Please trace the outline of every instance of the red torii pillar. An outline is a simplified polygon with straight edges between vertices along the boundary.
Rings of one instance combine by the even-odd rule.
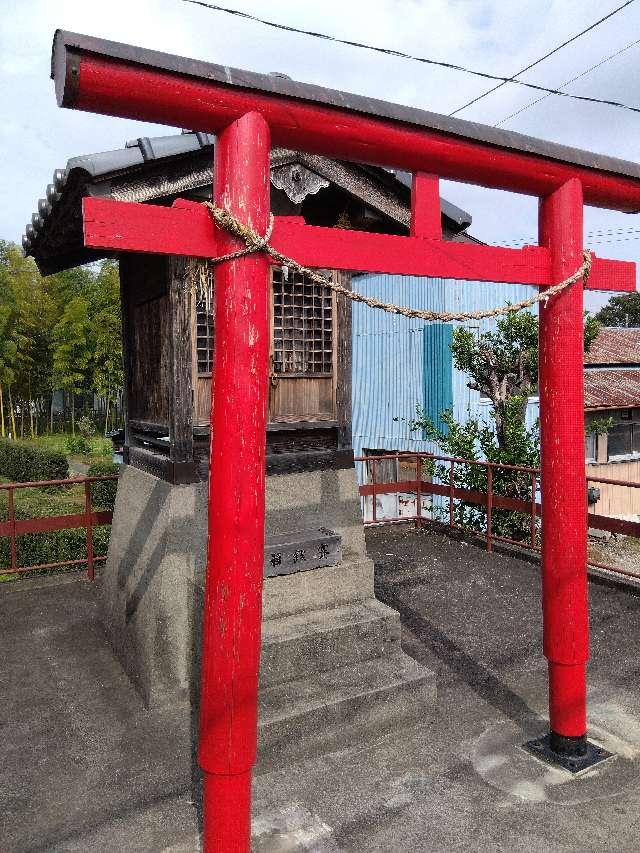
[[[585,473],[584,382],[583,374],[584,346],[583,292],[580,281],[539,306],[539,382],[541,449],[543,628],[544,650],[549,669],[550,748],[559,754],[581,757],[587,753],[586,686],[586,665],[589,655],[589,631],[587,565],[587,501]],[[572,179],[539,202],[539,243],[550,247],[553,278],[561,282],[580,266],[583,255],[583,195],[580,180]]]
[[[269,209],[269,132],[278,143],[334,156],[408,168],[415,173],[410,238],[310,227],[289,218],[276,218],[272,244],[307,266],[525,283],[546,288],[573,273],[582,263],[582,201],[628,211],[640,210],[640,175],[584,165],[585,151],[572,164],[544,153],[511,150],[511,135],[501,149],[463,134],[467,123],[453,121],[459,135],[414,122],[371,115],[342,103],[343,95],[328,106],[318,101],[316,86],[305,97],[273,93],[273,80],[263,77],[265,88],[229,81],[229,70],[73,34],[57,33],[54,49],[54,73],[60,104],[90,111],[138,118],[218,133],[214,186],[214,199],[261,234],[265,231]],[[224,853],[250,850],[250,772],[255,759],[263,558],[266,398],[268,378],[267,258],[253,255],[220,264],[216,277],[216,349],[209,489],[217,492],[210,504],[204,624],[199,760],[204,773],[204,849]],[[540,307],[540,383],[542,444],[544,650],[549,662],[551,748],[558,757],[582,756],[587,749],[585,670],[588,648],[582,346],[582,286],[579,281]],[[214,228],[202,205],[177,201],[172,209],[96,199],[84,199],[84,244],[93,248],[216,257],[238,244]],[[517,250],[442,242],[433,205],[439,204],[436,174],[536,195],[540,198],[540,246]],[[589,288],[634,291],[635,265],[595,258]],[[232,493],[228,488],[237,469],[245,472]]]
[[[268,304],[269,263],[265,254],[254,254],[220,264],[216,272],[215,300],[216,338],[210,449],[207,568],[203,620],[200,716],[198,760],[204,775],[204,848],[213,851],[246,851],[250,848],[251,772],[256,759],[258,680],[260,657],[265,509],[265,468],[269,335]],[[227,127],[218,138],[214,169],[214,200],[262,235],[266,231],[270,215],[269,172],[270,134],[266,123],[260,114],[250,112]],[[238,241],[221,233],[219,245],[222,253],[235,251]]]

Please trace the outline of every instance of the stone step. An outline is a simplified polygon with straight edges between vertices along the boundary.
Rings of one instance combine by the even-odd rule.
[[[432,713],[436,697],[435,674],[398,650],[392,655],[361,662],[261,690],[260,701],[258,771],[264,771],[319,754],[333,751],[422,721]]]
[[[309,677],[318,673],[395,653],[400,650],[400,622],[398,613],[375,599],[334,608],[302,613],[263,621],[260,685],[262,689],[282,682]]]

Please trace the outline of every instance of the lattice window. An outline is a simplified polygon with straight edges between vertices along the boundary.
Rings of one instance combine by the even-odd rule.
[[[314,283],[298,273],[274,267],[273,272],[273,315],[274,355],[273,366],[274,372],[280,374],[331,375],[333,368],[333,300],[331,291]]]
[[[213,274],[210,268],[205,267],[199,271],[200,275],[196,292],[196,345],[197,371],[198,375],[208,374],[212,373],[214,354],[213,294]]]

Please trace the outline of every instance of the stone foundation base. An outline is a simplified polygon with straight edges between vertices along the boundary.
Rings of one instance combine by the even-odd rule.
[[[351,468],[280,474],[267,476],[266,533],[275,534],[324,526],[342,535],[343,561],[337,565],[265,579],[263,598],[263,640],[260,683],[260,764],[265,767],[316,751],[324,751],[350,740],[421,718],[435,698],[434,675],[401,652],[399,614],[374,599],[374,566],[366,555],[355,473]],[[102,618],[113,649],[147,706],[197,698],[198,666],[206,545],[207,483],[173,486],[129,465],[123,471],[118,488],[109,553],[102,581]]]

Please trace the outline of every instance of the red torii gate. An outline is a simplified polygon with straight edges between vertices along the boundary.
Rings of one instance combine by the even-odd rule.
[[[307,226],[297,218],[276,217],[271,244],[307,266],[522,283],[545,287],[569,277],[582,263],[583,203],[629,212],[640,211],[640,166],[392,104],[59,31],[54,40],[52,71],[60,106],[217,133],[213,200],[261,235],[266,232],[269,216],[269,152],[271,143],[344,159],[407,169],[414,173],[410,237],[399,237]],[[268,257],[261,253],[222,263],[216,273],[216,353],[214,369],[210,469],[209,531],[203,635],[199,759],[204,775],[204,846],[207,851],[245,851],[249,850],[251,769],[255,761],[263,559],[265,439],[268,374]],[[550,748],[559,758],[579,758],[587,754],[585,669],[588,656],[588,629],[583,398],[583,299],[579,282],[540,304],[540,377],[543,527],[542,553],[544,653],[549,663]],[[178,200],[172,208],[92,199],[84,199],[84,245],[115,250],[213,257],[238,249],[238,241],[213,226],[209,213],[200,205]],[[511,249],[442,242],[441,238],[438,176],[534,195],[540,198],[539,246]],[[627,291],[635,290],[635,264],[595,259],[588,288]],[[234,472],[240,469],[251,475],[236,482]]]

